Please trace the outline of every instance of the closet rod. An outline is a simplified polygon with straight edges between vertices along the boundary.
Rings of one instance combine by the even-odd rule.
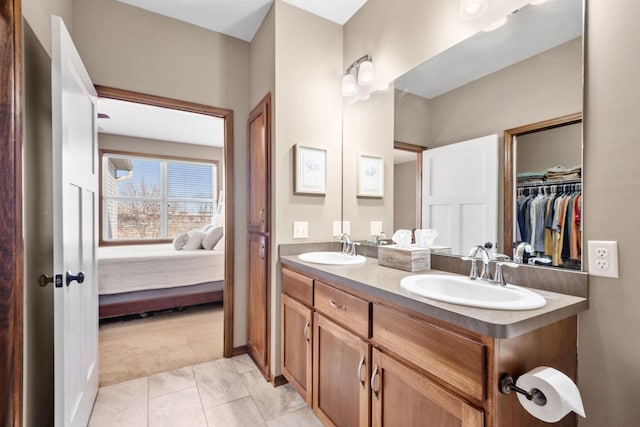
[[[522,183],[517,183],[516,187],[521,188],[542,187],[556,185],[562,185],[579,184],[583,183],[581,179],[572,179],[570,180],[556,180],[542,181]]]

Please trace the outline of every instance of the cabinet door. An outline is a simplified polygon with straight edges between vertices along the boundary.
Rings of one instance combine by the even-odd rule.
[[[257,105],[251,113],[249,119],[249,161],[248,170],[249,174],[248,231],[264,233],[268,232],[269,217],[269,198],[268,193],[270,177],[269,171],[270,157],[270,99],[266,98]]]
[[[312,405],[311,395],[312,367],[312,310],[287,295],[281,294],[281,369],[282,373],[292,386],[297,390],[308,405]]]
[[[265,377],[269,376],[268,355],[268,326],[267,322],[268,298],[267,253],[267,237],[262,235],[248,234],[249,250],[248,298],[248,328],[247,337],[249,353]]]
[[[313,338],[314,356],[313,395],[313,409],[316,414],[326,425],[341,427],[368,427],[370,420],[370,391],[369,382],[370,348],[367,342],[315,312],[314,317],[314,334]]]
[[[484,415],[482,411],[475,408],[430,380],[379,351],[375,348],[372,353],[372,375],[371,379],[373,427],[389,426],[418,427],[482,427],[484,423]]]

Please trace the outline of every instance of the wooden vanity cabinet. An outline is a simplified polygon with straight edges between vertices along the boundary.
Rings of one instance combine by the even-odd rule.
[[[417,427],[484,427],[484,415],[482,411],[470,405],[462,399],[447,391],[428,378],[407,367],[388,355],[374,348],[372,352],[372,427],[390,426]]]
[[[282,276],[281,315],[281,371],[283,375],[309,405],[312,406],[312,371],[313,313],[311,308],[313,299],[313,280],[289,269],[282,267]]]
[[[307,359],[309,346],[300,340],[300,328],[307,323],[311,312],[313,356],[310,362],[313,369],[312,386],[306,385],[307,394],[312,389],[313,410],[325,425],[351,427],[415,426],[436,427],[542,427],[549,425],[533,417],[523,409],[514,393],[506,395],[500,393],[498,384],[501,376],[508,373],[515,378],[538,366],[549,366],[564,372],[575,381],[577,370],[577,316],[572,316],[510,338],[502,339],[476,333],[342,286],[325,283],[299,274],[292,277],[283,267],[283,317],[298,325],[294,333],[283,327],[282,341],[285,353],[297,353]],[[577,415],[570,413],[554,425],[561,427],[576,427]],[[309,305],[291,303],[291,293],[302,294]],[[291,286],[306,281],[313,284],[313,297],[308,291],[300,292],[300,286]],[[302,373],[293,375],[290,368],[286,378],[300,378]],[[295,357],[285,354],[291,364]]]
[[[313,410],[325,425],[340,427],[368,427],[370,422],[370,388],[369,377],[370,355],[370,346],[368,342],[330,320],[323,315],[316,312],[314,316],[314,364],[313,387]]]

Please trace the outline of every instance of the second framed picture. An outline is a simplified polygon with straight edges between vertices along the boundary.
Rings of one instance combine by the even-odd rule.
[[[296,144],[294,147],[294,193],[298,195],[326,195],[326,150],[317,148],[307,147]]]
[[[357,197],[361,197],[382,198],[384,195],[384,158],[375,156],[365,155],[360,155],[359,158],[358,177],[357,190]]]

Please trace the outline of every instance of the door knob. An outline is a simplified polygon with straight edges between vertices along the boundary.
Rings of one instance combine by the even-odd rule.
[[[46,287],[49,283],[53,283],[54,279],[53,277],[50,277],[46,274],[41,274],[38,279],[37,281],[40,287]]]
[[[69,286],[72,281],[76,281],[80,284],[84,283],[85,276],[83,272],[81,271],[76,275],[72,275],[71,271],[67,271],[66,274],[66,285]]]

